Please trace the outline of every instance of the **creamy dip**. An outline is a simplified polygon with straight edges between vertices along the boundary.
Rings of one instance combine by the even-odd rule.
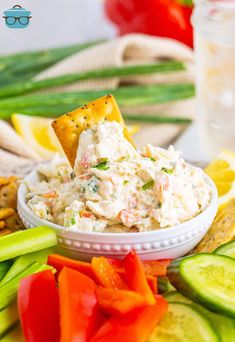
[[[197,215],[207,207],[211,198],[210,188],[205,181],[202,170],[186,163],[172,147],[165,149],[148,145],[139,152],[124,138],[123,129],[117,122],[105,122],[83,132],[80,136],[74,171],[70,166],[66,159],[57,155],[50,163],[39,165],[38,170],[42,176],[42,180],[34,185],[29,184],[29,192],[27,196],[29,208],[39,217],[63,226],[70,230],[76,230],[100,232],[121,231],[145,231],[169,227],[186,221]]]

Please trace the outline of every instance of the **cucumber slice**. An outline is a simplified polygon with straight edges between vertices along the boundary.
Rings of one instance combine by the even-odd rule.
[[[186,296],[200,303],[209,309],[218,313],[224,314],[231,317],[235,318],[235,260],[229,257],[213,254],[199,254],[174,260],[169,265],[167,269],[167,275],[174,287]]]
[[[222,245],[216,249],[213,253],[217,253],[216,254],[228,256],[235,259],[235,240],[232,241]]]
[[[206,317],[191,306],[187,304],[179,303],[169,303],[168,311],[161,321],[156,327],[147,342],[214,342],[219,342],[219,338],[217,334]]]
[[[175,290],[174,288],[169,281],[167,277],[161,276],[159,276],[157,280],[158,288],[158,292],[161,294],[166,293],[170,291],[174,291]]]
[[[171,303],[173,302],[177,302],[186,304],[190,304],[203,314],[205,315],[212,325],[214,329],[215,330],[216,330],[220,338],[220,342],[234,342],[235,340],[235,320],[228,317],[217,314],[210,311],[198,304],[194,302],[190,299],[184,296],[178,292],[177,291],[173,291],[171,292],[170,292],[164,296],[167,301]]]

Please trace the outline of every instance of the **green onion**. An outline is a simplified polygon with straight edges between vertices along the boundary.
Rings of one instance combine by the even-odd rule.
[[[23,94],[42,89],[45,89],[57,86],[62,86],[76,82],[91,79],[97,79],[128,76],[135,75],[140,75],[167,72],[181,70],[185,70],[183,63],[179,62],[163,62],[157,64],[135,65],[119,67],[114,67],[106,69],[93,70],[79,73],[77,74],[69,74],[52,78],[47,79],[38,81],[33,81],[29,80],[25,82],[20,82],[13,85],[8,86],[0,88],[0,98],[4,98]]]
[[[162,167],[162,169],[161,170],[166,173],[168,174],[172,174],[174,170],[174,168],[170,169],[164,168],[166,167]]]
[[[124,186],[128,184],[130,181],[128,180],[124,180],[123,183]]]
[[[193,121],[189,118],[183,117],[178,117],[158,116],[152,116],[148,115],[140,114],[131,115],[123,114],[123,118],[127,121],[133,121],[145,123],[165,124],[183,124],[181,125],[187,124],[189,124]]]
[[[38,227],[21,231],[15,232],[11,234],[4,236],[0,239],[0,261],[2,261],[14,258],[18,256],[50,247],[57,245],[57,239],[55,231],[45,226],[40,226],[42,227]]]
[[[101,170],[108,170],[109,168],[110,167],[106,164],[108,164],[108,160],[104,160],[106,161],[103,161],[91,167],[94,168]]]
[[[98,42],[94,42],[59,48],[55,48],[46,50],[37,51],[33,51],[15,54],[8,56],[0,56],[0,85],[14,84],[18,81],[21,82],[25,79],[28,80],[40,72],[63,59],[73,54],[83,50],[101,42],[99,40]]]
[[[152,180],[146,183],[142,186],[142,190],[145,191],[149,189],[153,188],[154,184],[154,180]]]
[[[72,216],[70,224],[73,225],[77,224],[76,223],[76,220],[74,216],[73,218]]]
[[[40,95],[35,95],[19,96],[0,100],[0,118],[5,119],[10,119],[12,113],[21,113],[30,115],[53,116],[58,116],[94,100],[111,92],[115,96],[120,107],[130,107],[140,105],[147,105],[179,100],[185,99],[194,96],[194,84],[164,84],[162,85],[140,86],[129,86],[123,87],[113,90],[85,91],[68,93],[56,93]]]

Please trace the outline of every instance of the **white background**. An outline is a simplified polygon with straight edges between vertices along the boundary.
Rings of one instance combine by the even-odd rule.
[[[0,54],[4,54],[17,51],[36,49],[52,46],[58,46],[111,37],[115,36],[115,30],[105,17],[103,10],[103,4],[102,0],[15,0],[0,0]],[[15,5],[20,5],[32,12],[31,24],[26,29],[11,29],[6,27],[2,17],[4,11]]]

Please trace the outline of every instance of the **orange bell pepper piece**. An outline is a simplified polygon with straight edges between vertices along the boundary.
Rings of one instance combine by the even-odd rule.
[[[144,270],[143,265],[141,261],[137,255],[135,251],[131,251],[131,252],[127,254],[124,260],[125,277],[127,284],[131,290],[135,291],[143,295],[147,303],[147,304],[151,305],[155,304],[156,301],[153,293],[151,289],[148,284]]]
[[[152,276],[162,276],[166,275],[166,271],[167,267],[171,261],[171,259],[161,259],[159,260],[143,260],[142,263],[146,274]],[[107,258],[107,259],[112,266],[116,269],[121,271],[124,267],[123,264],[123,260],[112,258]]]
[[[97,287],[96,291],[97,297],[98,302],[101,309],[106,313],[116,315],[122,315],[133,311],[139,308],[146,306],[146,302],[142,295],[136,292],[127,290],[112,289],[110,288]]]
[[[158,289],[157,284],[157,278],[156,276],[146,275],[146,278],[149,286],[154,294],[157,294]],[[126,279],[126,275],[124,269],[118,269],[116,270],[117,272],[124,281],[127,282]]]
[[[116,268],[113,268],[105,257],[93,257],[91,263],[93,271],[95,275],[96,281],[99,285],[109,288],[120,289],[128,289],[127,285],[126,284],[122,279],[115,269]]]
[[[168,304],[165,299],[161,296],[156,296],[156,301],[155,305],[149,306],[138,311],[121,317],[112,317],[107,320],[101,327],[95,336],[91,340],[90,342],[146,342],[149,336],[155,327],[163,317],[167,310]]]
[[[58,278],[59,282],[60,310],[60,315],[61,337],[60,342],[88,342],[98,329],[100,321],[101,315],[98,308],[96,293],[96,287],[95,282],[85,275],[70,268],[64,267],[60,273]]]
[[[84,262],[71,259],[58,254],[52,254],[48,256],[48,264],[54,267],[57,271],[59,273],[65,266],[71,268],[84,274],[94,280],[94,273],[91,264],[87,262]]]

